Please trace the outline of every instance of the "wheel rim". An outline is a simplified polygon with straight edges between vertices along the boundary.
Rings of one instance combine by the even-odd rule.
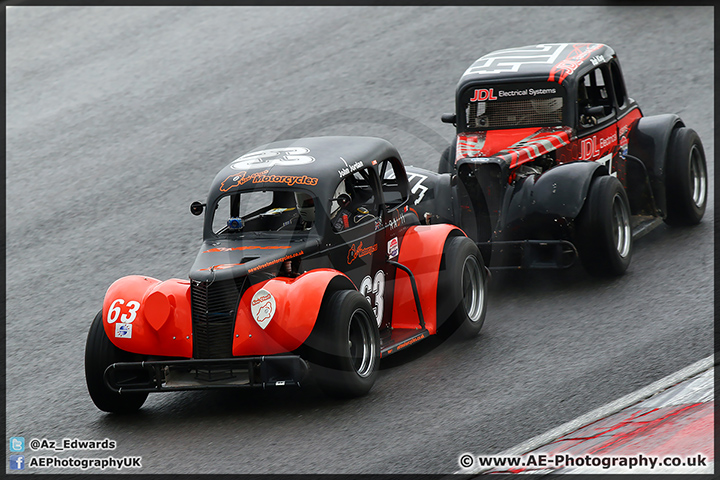
[[[701,155],[696,146],[693,146],[690,155],[690,180],[692,191],[692,199],[694,204],[697,208],[701,208],[704,204],[706,200],[707,188],[707,175],[704,163]]]
[[[471,322],[475,322],[479,321],[482,315],[482,311],[484,302],[484,296],[483,283],[480,267],[476,258],[474,255],[469,255],[465,260],[463,267],[462,279],[463,297],[463,303],[467,316]]]
[[[374,371],[374,367],[376,356],[376,346],[373,337],[370,320],[366,312],[358,307],[353,313],[348,328],[348,342],[351,360],[353,368],[358,375],[362,377],[367,377]]]
[[[622,198],[619,194],[616,194],[613,199],[613,233],[616,249],[619,255],[624,258],[630,253],[631,234],[629,214],[626,208]]]

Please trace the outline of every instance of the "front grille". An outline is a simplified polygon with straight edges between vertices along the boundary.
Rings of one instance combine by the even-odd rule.
[[[242,281],[226,280],[209,283],[192,283],[191,292],[193,340],[193,358],[228,358],[232,356],[233,333],[238,303],[242,290]]]

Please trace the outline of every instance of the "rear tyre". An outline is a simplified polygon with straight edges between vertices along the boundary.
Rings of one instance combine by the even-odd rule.
[[[708,181],[706,160],[702,143],[696,132],[690,128],[682,127],[674,130],[668,146],[665,183],[666,189],[667,213],[665,222],[670,225],[691,225],[698,224],[704,215],[707,202]]]
[[[104,330],[102,309],[96,316],[90,328],[87,340],[85,354],[85,372],[87,388],[94,403],[102,411],[114,413],[127,413],[137,411],[143,404],[148,396],[147,392],[134,392],[121,394],[110,389],[104,382],[104,372],[109,365],[119,362],[137,361],[139,356],[119,349],[109,340]],[[133,372],[122,372],[129,376],[126,380],[132,381]]]
[[[618,179],[611,176],[599,176],[592,181],[586,202],[577,219],[577,227],[578,237],[577,246],[581,262],[589,273],[600,276],[620,276],[627,270],[631,260],[633,247],[629,203],[626,192]]]
[[[442,326],[444,330],[449,331],[457,330],[462,337],[474,337],[480,332],[486,315],[487,274],[482,257],[476,245],[470,238],[463,236],[450,237],[444,247],[442,264],[444,264],[439,273],[437,297],[438,313],[438,319],[445,322]]]
[[[454,144],[452,144],[446,148],[442,154],[439,162],[438,169],[438,173],[453,173],[455,168],[456,153],[455,151]]]
[[[355,290],[342,290],[332,294],[323,306],[314,329],[305,344],[306,358],[310,363],[313,374],[324,393],[331,396],[343,398],[359,397],[367,394],[375,382],[378,372],[380,357],[380,344],[378,328],[374,313],[365,297]]]

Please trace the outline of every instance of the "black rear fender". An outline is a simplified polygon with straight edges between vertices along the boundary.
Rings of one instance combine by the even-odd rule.
[[[585,202],[592,179],[598,175],[608,175],[604,165],[594,162],[579,161],[560,165],[547,171],[540,175],[533,175],[517,182],[514,189],[507,191],[503,230],[520,230],[535,239],[534,230],[541,228],[546,230],[557,225],[556,219],[573,219],[577,217]],[[560,234],[550,234],[545,236],[556,237]]]
[[[665,176],[668,146],[673,130],[676,128],[685,126],[679,116],[672,114],[641,117],[635,126],[631,129],[628,140],[628,154],[640,160],[644,165],[656,207],[662,211],[666,211]],[[629,179],[631,185],[644,185],[645,182],[640,183],[641,179]]]

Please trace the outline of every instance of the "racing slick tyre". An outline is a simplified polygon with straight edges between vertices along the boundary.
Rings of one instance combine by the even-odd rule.
[[[594,275],[605,276],[620,276],[627,270],[631,260],[633,243],[630,219],[630,211],[628,197],[620,181],[615,177],[605,175],[596,178],[592,181],[586,201],[577,219],[577,228],[578,236],[577,247],[581,262],[588,272]]]
[[[477,246],[470,238],[463,236],[456,236],[448,239],[445,245],[439,274],[437,296],[438,319],[446,319],[442,327],[447,331],[457,330],[462,337],[474,337],[480,332],[485,318],[487,307],[486,301],[487,275],[483,260]]]
[[[88,391],[95,405],[102,411],[114,413],[127,413],[137,411],[143,404],[148,396],[148,392],[133,392],[120,394],[111,390],[104,382],[104,373],[107,367],[113,363],[139,360],[139,356],[119,349],[108,339],[103,326],[103,315],[101,310],[96,316],[90,328],[86,345],[85,356],[85,372]],[[131,371],[124,371],[122,378],[115,377],[118,382],[134,380],[136,374]]]
[[[441,156],[438,167],[438,173],[453,173],[455,166],[456,154],[454,144],[450,144],[444,151]]]
[[[354,290],[342,290],[333,293],[322,307],[316,325],[306,343],[304,350],[309,353],[306,357],[317,382],[323,392],[330,396],[344,398],[358,397],[367,394],[375,382],[378,372],[380,357],[380,343],[378,326],[372,309],[365,296]]]
[[[682,127],[674,130],[671,136],[667,152],[665,185],[666,189],[667,213],[665,222],[670,225],[694,225],[700,222],[705,212],[707,200],[707,166],[703,146],[699,137],[695,131],[689,128]]]

